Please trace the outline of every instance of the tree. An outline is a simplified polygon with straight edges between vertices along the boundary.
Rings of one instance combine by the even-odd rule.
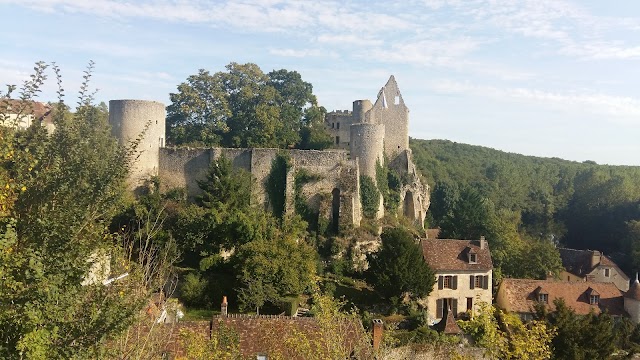
[[[250,173],[242,169],[234,168],[230,160],[222,156],[212,163],[205,179],[198,181],[198,185],[203,192],[197,199],[198,204],[202,207],[220,209],[221,205],[228,208],[240,210],[246,209],[251,203],[251,195],[252,177]]]
[[[403,228],[386,228],[381,235],[382,242],[381,249],[368,257],[370,269],[369,267],[368,274],[376,290],[388,299],[395,296],[399,297],[406,293],[419,297],[427,296],[431,291],[435,282],[435,274],[424,260],[420,246],[416,244],[410,232]]]
[[[155,251],[142,260],[132,254],[121,236],[113,235],[108,228],[111,218],[123,203],[124,183],[132,150],[119,146],[113,137],[99,109],[92,106],[88,85],[92,67],[91,63],[82,83],[77,111],[71,115],[61,102],[55,108],[55,131],[48,137],[38,122],[26,130],[7,131],[1,141],[0,148],[11,147],[10,153],[0,161],[0,171],[10,189],[16,190],[7,202],[3,202],[3,212],[0,217],[0,358],[95,358],[102,352],[106,341],[115,337],[132,323],[151,290],[144,285],[151,285],[146,269],[155,267]],[[23,88],[23,101],[27,101],[44,80],[46,65],[38,63],[31,79]],[[103,286],[102,279],[127,272],[128,276]],[[106,271],[105,266],[109,261],[111,272]],[[53,67],[60,82],[58,68]]]
[[[257,312],[267,302],[274,303],[284,296],[301,294],[302,292],[310,290],[315,283],[316,256],[314,250],[304,242],[298,240],[302,231],[307,227],[304,222],[289,228],[285,225],[282,230],[273,237],[257,239],[241,246],[236,256],[236,260],[239,285],[237,289],[241,306],[245,309],[257,308]]]
[[[467,187],[461,191],[459,198],[455,202],[454,208],[448,213],[444,217],[441,223],[441,237],[445,238],[462,239],[478,239],[482,236],[489,236],[490,206],[485,198],[478,191],[471,187]]]
[[[265,74],[256,64],[249,63],[245,64],[231,63],[226,66],[226,71],[213,74],[201,69],[198,74],[189,76],[186,82],[179,85],[177,93],[170,94],[172,104],[168,106],[167,123],[168,140],[175,144],[198,144],[233,147],[269,147],[286,148],[296,146],[307,148],[315,148],[325,146],[328,135],[322,126],[325,109],[319,108],[310,83],[303,81],[299,73],[282,69]]]

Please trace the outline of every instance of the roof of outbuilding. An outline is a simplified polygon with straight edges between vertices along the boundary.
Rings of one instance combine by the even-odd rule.
[[[465,240],[443,239],[422,239],[421,244],[424,258],[431,268],[435,270],[456,270],[487,271],[493,268],[490,251],[485,239],[485,245],[482,250],[480,246],[480,240]],[[476,251],[477,258],[475,263],[470,263],[467,255],[470,250]]]
[[[506,310],[515,312],[528,313],[533,311],[534,305],[538,302],[537,293],[537,288],[543,288],[548,295],[548,306],[551,311],[555,310],[554,300],[560,298],[564,299],[566,305],[571,308],[578,314],[585,315],[592,311],[599,313],[606,309],[610,315],[625,315],[623,294],[613,283],[595,282],[572,282],[549,280],[515,279],[506,278],[500,283],[499,296],[504,296],[507,304]],[[589,305],[589,294],[600,295],[599,305]]]

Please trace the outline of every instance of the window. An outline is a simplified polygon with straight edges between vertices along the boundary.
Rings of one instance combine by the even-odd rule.
[[[610,277],[610,270],[609,268],[605,268],[604,271],[604,276],[606,277]]]
[[[467,302],[467,308],[466,306],[467,311],[473,311],[473,299],[472,297],[468,297],[466,298]]]
[[[538,301],[544,303],[548,303],[548,294],[547,294],[542,293],[538,294]]]
[[[449,310],[451,311],[454,316],[457,316],[458,311],[457,306],[457,299],[453,298],[441,298],[436,300],[436,318],[445,318]]]
[[[444,279],[444,288],[451,289],[452,287],[452,276],[445,276]]]
[[[474,253],[470,253],[469,256],[469,263],[477,263],[477,254]]]
[[[256,356],[256,360],[268,360],[268,359],[267,355],[263,354],[259,354]]]
[[[590,295],[589,297],[589,301],[590,305],[598,305],[599,303],[599,295]]]
[[[335,123],[332,123],[332,127],[331,125],[332,129],[335,128]]]
[[[483,276],[475,276],[474,287],[477,288],[483,288]]]
[[[340,137],[338,136],[336,136],[335,140],[337,145],[338,143],[339,145],[340,139]]]
[[[340,123],[338,123],[340,122],[336,123],[336,129],[340,129]]]

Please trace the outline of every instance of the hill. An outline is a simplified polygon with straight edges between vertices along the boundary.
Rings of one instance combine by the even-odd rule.
[[[431,225],[440,225],[451,204],[463,189],[470,188],[475,190],[496,209],[510,210],[520,216],[519,231],[529,236],[542,239],[551,239],[563,246],[598,249],[610,254],[622,253],[621,259],[628,271],[639,269],[632,254],[640,254],[640,167],[600,165],[590,162],[581,163],[554,158],[543,158],[510,153],[479,146],[468,145],[444,140],[427,140],[411,139],[410,146],[413,151],[415,163],[425,177],[432,190],[432,204],[430,210]]]

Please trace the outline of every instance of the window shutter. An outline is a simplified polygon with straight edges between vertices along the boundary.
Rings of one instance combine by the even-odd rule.
[[[458,276],[452,276],[452,289],[455,290],[457,289],[457,280]]]
[[[475,281],[475,277],[474,275],[470,275],[470,287],[468,288],[473,289],[474,289]]]
[[[485,289],[489,289],[489,276],[487,275],[488,276],[484,276],[483,283],[483,288]]]
[[[443,288],[444,279],[443,276],[439,276],[438,281],[438,289],[440,290],[444,289]]]
[[[443,316],[443,299],[437,299],[436,304],[436,318],[442,318]]]
[[[451,304],[453,314],[451,314],[455,317],[457,317],[458,312],[457,309],[457,299],[451,299],[452,303],[452,306]]]

